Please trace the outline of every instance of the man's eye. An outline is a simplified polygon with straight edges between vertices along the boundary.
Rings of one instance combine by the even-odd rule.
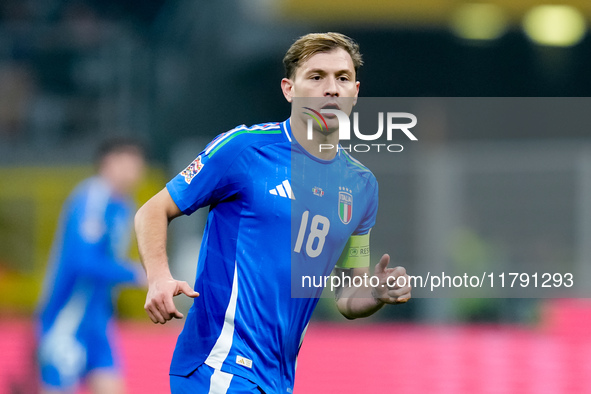
[[[349,78],[347,77],[343,77],[345,76],[339,78],[340,81],[345,82],[349,81]]]
[[[311,79],[316,80],[320,80],[320,76],[318,75],[314,75],[316,76],[312,76]]]

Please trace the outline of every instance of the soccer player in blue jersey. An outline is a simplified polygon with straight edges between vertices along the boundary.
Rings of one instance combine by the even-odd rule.
[[[186,169],[173,179],[136,213],[136,235],[149,286],[145,308],[153,323],[163,323],[173,318],[184,318],[173,303],[173,297],[182,293],[195,298],[176,346],[170,371],[172,393],[289,393],[293,391],[297,355],[320,291],[302,283],[304,276],[327,276],[335,268],[351,277],[368,275],[370,263],[368,250],[370,230],[376,219],[379,187],[372,173],[343,150],[319,150],[320,144],[339,146],[336,120],[327,115],[327,128],[314,127],[311,140],[307,136],[307,116],[297,100],[311,98],[312,111],[335,107],[349,114],[360,89],[355,75],[362,62],[357,44],[341,33],[307,34],[295,42],[284,57],[286,76],[281,83],[283,94],[292,107],[290,118],[283,122],[236,127],[213,140]],[[171,276],[166,251],[166,226],[174,218],[207,206],[209,214],[198,262],[195,289]],[[336,293],[338,310],[349,319],[371,315],[384,305],[406,302],[410,297],[410,286],[398,286],[387,279],[407,276],[403,267],[387,268],[390,258],[384,254],[374,271],[380,286],[342,286]]]
[[[64,205],[55,239],[39,308],[39,337],[38,358],[41,375],[43,393],[73,393],[82,379],[86,379],[91,392],[98,394],[123,394],[123,384],[112,343],[113,286],[123,283],[141,285],[145,284],[145,275],[140,264],[127,261],[126,254],[132,228],[132,220],[135,208],[128,195],[144,174],[144,156],[142,147],[134,141],[123,139],[112,139],[102,145],[97,156],[98,174],[84,181],[75,188]]]

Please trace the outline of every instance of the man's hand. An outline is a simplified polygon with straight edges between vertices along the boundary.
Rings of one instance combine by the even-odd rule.
[[[182,293],[189,297],[194,298],[200,295],[192,289],[186,281],[178,281],[170,277],[166,277],[153,280],[149,282],[148,292],[144,308],[152,321],[156,323],[164,324],[173,318],[181,319],[185,316],[176,308],[172,298]]]
[[[379,278],[379,286],[372,289],[372,294],[376,300],[389,304],[406,303],[411,297],[411,288],[409,278],[404,267],[387,268],[391,258],[388,254],[384,254],[379,262],[376,266],[374,271],[374,275]],[[398,286],[399,284],[403,286]]]

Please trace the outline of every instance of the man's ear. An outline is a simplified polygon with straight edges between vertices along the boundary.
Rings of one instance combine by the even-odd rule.
[[[281,81],[281,89],[286,100],[291,103],[292,102],[293,88],[293,82],[292,80],[287,78],[283,78]]]
[[[357,102],[360,85],[360,82],[358,81],[356,81],[356,91],[353,102],[353,106],[355,106]]]

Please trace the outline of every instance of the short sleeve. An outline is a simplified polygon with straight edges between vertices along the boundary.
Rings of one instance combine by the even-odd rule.
[[[379,198],[378,197],[378,184],[376,179],[372,173],[369,179],[368,178],[366,208],[365,214],[359,225],[354,232],[353,235],[359,235],[368,234],[373,226],[375,225],[377,215]]]
[[[241,165],[236,165],[237,159],[245,148],[243,141],[240,137],[240,128],[236,128],[215,138],[189,165],[169,182],[166,186],[173,200],[182,212],[189,215],[198,209],[230,198],[240,191],[243,178],[241,174]]]

